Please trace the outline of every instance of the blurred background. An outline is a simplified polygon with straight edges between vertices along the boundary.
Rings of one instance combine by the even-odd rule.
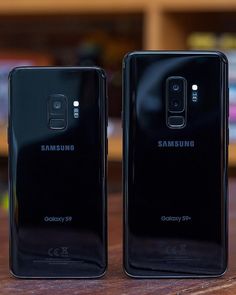
[[[234,177],[236,169],[236,0],[200,0],[196,1],[182,0],[93,0],[36,0],[6,1],[0,0],[0,206],[6,209],[8,205],[7,186],[7,160],[8,156],[7,137],[8,92],[7,77],[11,68],[21,65],[100,65],[106,70],[108,77],[109,89],[109,161],[109,192],[121,192],[121,166],[122,154],[121,123],[120,119],[121,109],[121,84],[122,57],[129,51],[145,49],[170,50],[196,49],[215,50],[221,50],[228,56],[230,64],[230,137],[229,166],[230,176]]]

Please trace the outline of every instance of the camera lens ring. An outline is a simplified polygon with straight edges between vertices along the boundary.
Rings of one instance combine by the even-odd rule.
[[[169,104],[168,109],[170,112],[179,112],[183,111],[183,103],[181,99],[177,97],[175,98],[174,99],[173,97],[169,99],[169,103],[167,104]]]
[[[62,102],[58,100],[54,100],[56,101],[53,101],[53,109],[58,110],[60,110],[62,107]]]
[[[170,92],[178,94],[176,93],[178,93],[182,92],[183,88],[182,81],[178,81],[177,79],[173,80],[172,80],[169,85],[169,88]]]
[[[175,100],[171,100],[171,104],[173,108],[179,108],[180,104],[180,103],[179,99],[173,99]]]
[[[178,92],[180,89],[180,85],[176,84],[173,84],[172,87],[172,89],[174,92]]]

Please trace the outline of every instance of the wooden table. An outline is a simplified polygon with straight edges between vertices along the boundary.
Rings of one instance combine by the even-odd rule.
[[[63,294],[69,295],[80,294],[90,294],[95,295],[100,294],[104,295],[129,294],[135,295],[144,294],[154,295],[171,294],[176,294],[209,295],[228,294],[232,295],[236,294],[236,180],[230,180],[230,191],[229,206],[230,210],[229,217],[230,224],[229,229],[230,236],[229,247],[229,268],[227,273],[222,278],[212,279],[179,279],[145,280],[137,280],[131,279],[125,276],[122,270],[122,254],[121,250],[122,224],[121,214],[122,208],[122,201],[120,195],[111,195],[109,198],[109,267],[105,278],[94,280],[22,280],[13,278],[9,275],[8,266],[8,234],[7,215],[1,212],[0,223],[0,294],[7,294],[11,295],[18,294],[41,294],[45,295],[50,294],[56,295]]]

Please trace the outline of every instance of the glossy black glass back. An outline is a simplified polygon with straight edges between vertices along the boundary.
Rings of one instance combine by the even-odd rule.
[[[227,111],[227,60],[222,54],[214,52],[138,52],[127,55],[124,62],[124,100],[123,104],[124,146],[123,178],[124,190],[124,264],[126,272],[130,275],[136,277],[175,277],[216,276],[225,272],[227,261],[227,238],[226,215],[227,180],[227,137],[228,131],[227,122],[228,118]],[[174,101],[172,94],[167,93],[168,81],[170,77],[181,79],[182,87],[186,87],[186,103],[183,112],[183,105],[168,105],[168,97]],[[178,125],[181,120],[173,119],[173,127],[168,120],[169,116],[181,116],[185,119],[184,124]],[[171,84],[175,91],[179,91],[177,86]]]
[[[105,78],[102,70],[95,68],[17,68],[10,74],[10,107],[9,122],[10,158],[10,267],[13,274],[19,277],[99,277],[105,272],[107,260],[106,249],[106,111]]]

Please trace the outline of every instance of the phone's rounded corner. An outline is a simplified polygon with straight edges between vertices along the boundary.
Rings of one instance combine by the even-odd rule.
[[[122,63],[124,68],[125,66],[125,65],[131,61],[131,59],[135,57],[136,55],[137,57],[138,51],[131,51],[129,52],[128,52],[124,55]]]
[[[221,277],[225,275],[227,273],[228,269],[228,262],[227,262],[219,273],[216,274],[216,277]]]
[[[10,274],[12,278],[18,279],[22,279],[25,277],[20,275],[21,274],[17,274],[13,268],[13,267],[10,266],[9,271]]]
[[[11,81],[14,75],[20,70],[21,70],[21,67],[15,67],[11,69],[8,75],[8,80]]]
[[[10,71],[8,75],[8,79],[10,82],[13,77],[14,76],[19,73],[20,73],[25,70],[29,69],[33,69],[37,67],[22,66],[15,66],[17,67],[13,67]]]
[[[123,263],[123,268],[122,269],[125,276],[129,278],[133,278],[133,276],[128,270],[126,265],[124,264]]]
[[[219,57],[221,61],[227,65],[228,65],[228,59],[226,55],[224,55],[226,54],[222,52],[217,50],[218,51],[214,51],[214,54],[218,57]]]
[[[126,262],[123,263],[123,267],[122,270],[123,268],[123,272],[128,278],[135,279],[139,277],[135,275],[128,269],[128,264],[127,266]]]
[[[93,68],[95,69],[94,70],[104,79],[106,79],[107,75],[106,76],[106,71],[101,67],[97,66]]]
[[[100,271],[102,272],[98,274],[92,277],[92,278],[96,279],[100,279],[106,276],[107,272],[107,264],[102,271]]]

